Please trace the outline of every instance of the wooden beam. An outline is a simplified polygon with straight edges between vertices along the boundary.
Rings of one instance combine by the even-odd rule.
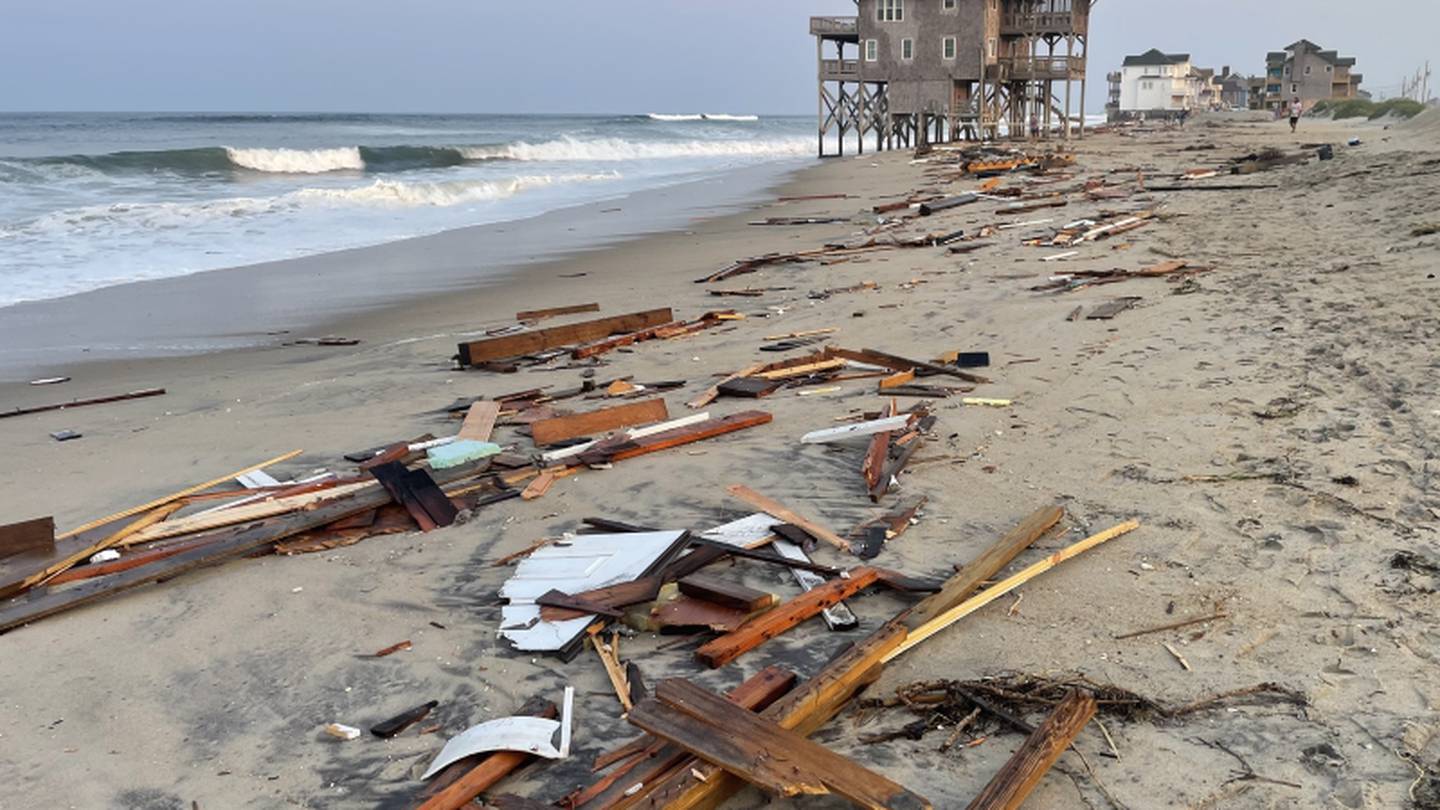
[[[836,347],[829,347],[825,350],[828,355],[871,365],[878,365],[895,371],[922,370],[937,374],[952,376],[970,382],[980,384],[992,382],[987,378],[951,367],[922,361],[908,359],[871,349],[853,350]]]
[[[727,492],[733,496],[778,519],[798,527],[814,537],[825,541],[844,551],[850,551],[850,543],[829,529],[805,518],[782,504],[743,485],[736,484],[727,487]]]
[[[532,437],[537,445],[545,446],[576,438],[591,436],[620,428],[663,421],[669,418],[668,410],[663,398],[654,398],[601,409],[584,413],[539,420],[531,424]]]
[[[777,599],[775,594],[751,588],[710,575],[696,573],[681,579],[677,583],[679,591],[683,594],[727,607],[744,611],[748,613],[764,609],[776,605]]]
[[[463,423],[458,433],[458,440],[471,440],[485,442],[490,441],[496,421],[500,411],[500,403],[492,400],[481,400],[473,403],[468,410]]]
[[[0,419],[38,413],[82,407],[157,396],[166,394],[166,390],[162,388],[150,388],[117,395],[113,395],[81,400],[15,409],[10,411],[0,412]]]
[[[778,607],[754,617],[732,632],[714,639],[697,649],[695,658],[713,669],[723,666],[748,651],[808,620],[828,608],[877,583],[880,579],[880,571],[867,566],[851,570],[848,575],[835,578],[822,585],[804,593]]]
[[[596,463],[604,461],[619,461],[667,449],[766,424],[773,420],[772,414],[760,411],[744,411],[724,418],[708,420],[694,425],[629,440],[602,448],[598,447],[579,456],[580,463]]]
[[[967,810],[1018,810],[1027,798],[1096,712],[1097,706],[1095,697],[1087,691],[1073,689],[1002,767],[982,791],[968,806]]]
[[[484,791],[495,785],[512,772],[533,759],[533,755],[524,752],[508,751],[498,751],[490,754],[454,781],[432,795],[419,805],[418,810],[462,810]],[[527,715],[551,719],[557,717],[558,711],[554,703],[547,702]],[[437,780],[444,779],[449,769],[435,776]]]
[[[632,313],[459,344],[458,349],[461,366],[472,366],[484,362],[526,355],[574,344],[600,340],[615,334],[637,331],[673,322],[672,309],[664,308]]]
[[[598,303],[586,303],[588,304],[573,305],[533,310],[521,311],[516,314],[516,321],[535,321],[564,315],[588,313],[601,311]]]
[[[669,679],[658,684],[655,697],[638,704],[628,717],[632,723],[770,792],[784,796],[837,794],[868,810],[927,810],[932,803],[895,783],[783,727],[744,710],[726,700],[683,679]]]

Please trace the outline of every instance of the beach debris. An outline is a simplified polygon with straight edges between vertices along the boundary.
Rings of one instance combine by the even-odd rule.
[[[59,442],[64,442],[82,438],[83,434],[76,431],[67,429],[50,433],[51,438]]]
[[[1087,320],[1108,320],[1112,319],[1121,313],[1135,307],[1143,298],[1136,296],[1128,296],[1109,301],[1094,308],[1085,316]]]
[[[1096,697],[1085,691],[1076,689],[1071,691],[1001,768],[966,810],[1010,810],[1020,807],[1097,711]]]
[[[613,633],[609,642],[602,641],[598,626],[590,628],[589,637],[591,645],[596,652],[625,712],[629,712],[633,707],[630,685],[627,678],[626,671],[620,660],[618,650],[620,637],[618,633]]]
[[[760,611],[774,606],[778,601],[778,597],[774,594],[736,584],[714,576],[696,572],[677,581],[679,593],[727,607],[748,612]]]
[[[837,794],[863,807],[931,808],[929,801],[802,736],[683,679],[668,679],[657,685],[655,696],[642,702],[631,711],[627,719],[634,725],[775,794],[783,796]]]
[[[670,418],[664,398],[654,398],[568,416],[560,416],[539,420],[531,424],[531,434],[536,444],[543,447],[573,439],[586,437],[620,428],[659,422]]]
[[[569,756],[571,739],[571,719],[574,697],[574,687],[566,686],[559,721],[536,716],[515,716],[496,719],[472,727],[448,741],[421,777],[427,780],[452,763],[477,754],[500,751],[523,753],[548,759],[563,759]]]
[[[862,437],[889,432],[907,427],[914,418],[914,414],[907,414],[813,431],[802,436],[800,441],[805,444],[824,444],[851,438]]]
[[[537,475],[524,489],[521,493],[521,499],[527,501],[537,499],[548,493],[557,478],[557,473],[552,470],[546,470]]]
[[[370,727],[370,731],[373,736],[384,739],[392,738],[398,735],[411,726],[419,722],[429,715],[433,709],[439,705],[439,701],[431,700]]]
[[[376,479],[395,502],[403,506],[414,519],[422,531],[427,532],[453,523],[459,510],[439,487],[429,473],[423,469],[408,469],[397,460],[369,467],[369,473]],[[460,467],[448,467],[444,469],[457,469]]]
[[[850,533],[852,547],[859,558],[869,560],[877,556],[885,543],[903,534],[914,522],[919,511],[929,499],[924,495],[911,498],[897,505],[886,513],[856,526]]]
[[[812,216],[810,217],[771,217],[761,220],[750,221],[748,224],[752,226],[788,226],[829,224],[845,222],[847,218],[831,216]]]
[[[529,321],[537,321],[560,316],[596,312],[600,312],[600,305],[596,303],[585,303],[587,304],[571,305],[542,309],[521,311],[516,313],[515,319],[522,322]]]
[[[379,650],[372,655],[376,658],[383,658],[394,654],[398,652],[411,650],[413,646],[411,640],[405,640]]]
[[[489,442],[492,437],[494,428],[501,410],[501,402],[489,400],[480,400],[471,404],[466,412],[464,420],[456,438],[460,441],[467,440],[481,442]]]
[[[1010,407],[1014,402],[1009,399],[965,397],[961,401],[963,406],[1002,408]]]
[[[121,558],[121,554],[118,550],[112,549],[107,549],[91,556],[87,562],[88,565],[97,565],[117,560]]]
[[[445,444],[425,449],[427,460],[432,469],[445,469],[475,462],[502,452],[502,448],[498,444],[470,439],[458,439]]]
[[[61,376],[57,377],[41,378],[29,381],[29,385],[34,386],[42,386],[59,384],[68,382],[72,379],[68,376]]]
[[[331,723],[324,726],[323,730],[330,736],[342,741],[351,741],[359,738],[362,735],[360,729],[339,723]]]
[[[359,339],[338,336],[324,336],[317,338],[303,338],[290,341],[285,345],[312,345],[324,347],[353,346],[358,345],[363,341]]]
[[[716,386],[720,395],[725,396],[744,398],[762,398],[769,395],[779,389],[785,384],[783,380],[754,377],[743,377],[725,381]]]
[[[760,645],[815,616],[828,607],[853,596],[881,581],[881,572],[875,568],[863,566],[851,570],[746,622],[735,630],[710,641],[700,647],[695,654],[697,660],[711,668],[721,667]]]
[[[39,554],[49,554],[54,552],[56,536],[54,518],[48,516],[0,526],[0,558],[22,555]]]
[[[153,396],[163,396],[167,389],[161,388],[147,388],[132,392],[128,393],[116,393],[110,396],[96,396],[90,399],[74,399],[68,402],[58,402],[52,405],[33,405],[28,408],[15,408],[11,411],[0,411],[0,420],[32,414],[44,414],[49,411],[67,411],[72,408],[85,408],[92,405],[104,405],[110,402],[124,402],[130,399],[144,399]],[[77,433],[75,438],[80,438]]]
[[[981,198],[978,194],[971,192],[939,200],[924,202],[919,204],[918,209],[921,216],[930,216],[936,213],[976,202]]]
[[[800,515],[779,502],[742,484],[734,484],[727,487],[726,491],[732,496],[788,524],[798,527],[807,534],[830,544],[843,551],[850,551],[849,543],[829,529]]]
[[[490,361],[504,360],[571,345],[601,340],[618,334],[635,332],[674,323],[673,311],[667,307],[543,329],[526,331],[500,337],[458,344],[458,360],[462,368]]]

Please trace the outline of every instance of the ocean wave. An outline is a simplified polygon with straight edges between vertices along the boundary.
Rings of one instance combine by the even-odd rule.
[[[307,188],[285,195],[299,200],[388,205],[406,207],[429,206],[448,206],[467,203],[508,198],[530,189],[554,185],[611,180],[621,177],[618,173],[598,174],[544,175],[528,175],[499,180],[483,180],[428,182],[407,182],[380,178],[368,186],[338,189]]]
[[[304,150],[224,147],[228,162],[239,168],[268,173],[303,174],[314,174],[345,170],[363,170],[366,165],[358,147],[350,147]]]
[[[460,151],[467,159],[476,161],[495,160],[538,161],[620,161],[708,157],[735,157],[796,156],[809,154],[813,147],[810,139],[802,138],[744,141],[708,140],[676,141],[634,141],[616,138],[600,139],[564,138],[536,143],[520,142],[496,146],[461,147]]]
[[[758,115],[737,115],[714,113],[684,114],[671,114],[649,113],[647,117],[652,120],[667,122],[710,121],[741,122],[754,122],[760,120]]]

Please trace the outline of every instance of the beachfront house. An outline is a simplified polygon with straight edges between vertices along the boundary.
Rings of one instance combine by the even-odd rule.
[[[1025,134],[1032,118],[1048,137],[1083,133],[1086,51],[1091,0],[858,0],[856,17],[813,17],[809,26],[817,41],[820,151],[823,156],[833,149],[842,155],[851,136],[855,150],[863,152],[868,139],[875,149],[916,146],[927,143]]]
[[[1219,87],[1219,106],[1224,109],[1244,110],[1250,107],[1250,89],[1255,77],[1248,77],[1232,72],[1229,65],[1223,67],[1216,81]]]
[[[1150,118],[1178,117],[1184,111],[1196,109],[1200,104],[1200,95],[1204,84],[1198,71],[1192,67],[1190,54],[1172,54],[1153,49],[1144,53],[1126,57],[1121,66],[1119,118],[1126,119],[1144,116]]]
[[[1297,95],[1307,109],[1319,100],[1368,97],[1360,88],[1363,76],[1352,71],[1357,59],[1351,57],[1340,57],[1337,51],[1325,49],[1309,40],[1301,39],[1282,50],[1267,54],[1265,107],[1273,110],[1285,107]]]

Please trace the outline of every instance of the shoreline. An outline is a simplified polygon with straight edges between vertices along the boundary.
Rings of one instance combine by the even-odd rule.
[[[527,268],[688,226],[694,221],[729,215],[757,205],[769,190],[782,187],[796,174],[814,166],[814,161],[782,160],[731,169],[711,176],[685,179],[587,203],[564,206],[537,215],[463,227],[373,245],[114,285],[62,297],[20,303],[0,309],[0,396],[5,385],[39,376],[58,376],[103,362],[129,362],[271,348],[291,340],[324,336],[409,304],[516,282]]]

